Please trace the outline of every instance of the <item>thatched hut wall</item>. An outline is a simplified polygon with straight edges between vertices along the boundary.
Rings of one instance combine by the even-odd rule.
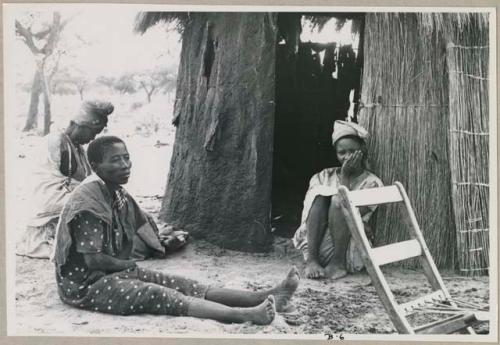
[[[178,79],[174,117],[177,128],[167,187],[160,216],[169,223],[182,227],[198,238],[204,238],[224,248],[252,251],[265,251],[270,249],[270,222],[275,79],[276,16],[268,13],[191,13],[184,23],[183,42]]]
[[[370,142],[370,156],[376,172],[387,185],[399,180],[406,188],[425,238],[437,264],[449,267],[454,265],[456,246],[454,219],[451,198],[449,160],[447,147],[448,139],[448,82],[444,52],[446,43],[432,31],[423,35],[417,13],[370,13],[366,15],[364,49],[365,59],[362,84],[361,107],[358,117],[360,124],[366,127],[372,135]],[[398,207],[382,207],[377,217],[376,236],[379,243],[389,243],[409,238]]]
[[[487,134],[488,130],[487,84],[464,75],[471,74],[483,78],[487,69],[487,54],[474,56],[473,49],[466,49],[466,55],[457,56],[451,45],[488,45],[487,15],[475,14],[370,13],[366,15],[364,51],[365,55],[359,121],[373,134],[370,144],[370,152],[375,170],[387,185],[400,180],[407,190],[428,245],[437,264],[442,267],[460,266],[462,273],[475,265],[486,267],[487,249],[471,260],[471,252],[476,248],[487,248],[488,236],[478,229],[488,228],[487,204],[488,156]],[[396,206],[381,208],[377,220],[377,240],[380,244],[406,239],[405,225]],[[477,223],[472,226],[467,223],[475,219]],[[481,135],[464,134],[464,130]]]
[[[488,273],[489,263],[489,191],[489,89],[489,34],[488,15],[457,15],[450,20],[446,18],[446,22],[456,23],[455,27],[448,25],[443,29],[448,42],[446,52],[449,81],[449,108],[450,112],[449,125],[449,141],[452,194],[456,227],[459,270],[461,274],[472,276]]]

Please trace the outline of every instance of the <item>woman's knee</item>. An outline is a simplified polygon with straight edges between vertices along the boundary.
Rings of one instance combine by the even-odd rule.
[[[334,210],[337,211],[341,210],[342,204],[342,203],[340,195],[336,194],[331,197],[330,208],[330,210]]]
[[[317,195],[314,200],[312,206],[313,207],[328,207],[330,203],[330,197],[329,196]]]
[[[320,216],[327,216],[328,211],[330,203],[330,197],[322,196],[323,195],[319,195],[315,197],[315,198],[310,209],[308,218],[312,217],[311,216],[315,217]]]

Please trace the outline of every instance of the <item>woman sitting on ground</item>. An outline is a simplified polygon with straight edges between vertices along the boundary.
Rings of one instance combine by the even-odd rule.
[[[305,276],[314,279],[329,277],[333,279],[341,278],[349,272],[360,271],[363,267],[360,255],[351,239],[350,232],[341,209],[341,203],[338,191],[339,186],[343,185],[350,190],[358,190],[379,187],[383,186],[381,180],[367,169],[366,140],[369,133],[362,127],[354,123],[342,121],[335,121],[332,139],[333,148],[342,167],[327,168],[312,177],[305,198],[301,224],[294,236],[293,240],[295,247],[301,250],[306,261]],[[369,233],[368,222],[377,206],[367,206],[359,209],[366,228]]]
[[[133,199],[121,186],[127,183],[131,170],[131,163],[126,146],[120,138],[105,135],[93,141],[88,148],[88,158],[94,173],[75,189],[63,210],[58,228],[55,257],[58,291],[62,301],[74,307],[113,314],[124,315],[144,313],[189,316],[213,319],[226,322],[253,322],[257,324],[270,324],[276,312],[286,307],[298,285],[298,273],[293,267],[286,278],[274,288],[257,292],[211,287],[187,278],[140,268],[131,257],[135,244],[134,237],[142,237],[151,232],[151,223],[142,217],[142,212]]]
[[[82,146],[87,144],[106,127],[109,115],[113,112],[114,108],[110,102],[86,101],[82,105],[78,114],[70,120],[69,126],[62,131],[55,131],[48,135],[44,147],[46,151],[42,154],[33,174],[33,178],[37,183],[35,189],[33,199],[35,205],[27,227],[18,243],[17,254],[37,258],[49,258],[51,253],[55,234],[55,229],[63,206],[67,200],[70,192],[85,178],[90,175],[91,169]]]

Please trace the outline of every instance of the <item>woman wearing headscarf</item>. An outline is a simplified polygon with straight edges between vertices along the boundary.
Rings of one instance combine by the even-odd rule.
[[[301,224],[294,236],[293,241],[295,247],[301,250],[306,261],[305,275],[309,278],[316,279],[326,277],[336,279],[343,277],[349,272],[360,271],[363,267],[360,255],[353,242],[342,211],[338,188],[342,185],[351,190],[359,190],[384,186],[382,181],[374,174],[367,169],[367,157],[366,140],[369,134],[364,128],[354,123],[337,120],[334,124],[334,128],[332,136],[332,146],[342,167],[326,168],[312,177],[305,198]],[[368,222],[377,206],[367,206],[359,208],[366,229],[369,229]]]
[[[114,108],[111,103],[98,101],[85,101],[76,115],[70,121],[69,126],[61,131],[55,131],[47,136],[44,145],[47,149],[38,159],[34,168],[33,178],[36,183],[33,196],[33,213],[28,222],[27,227],[18,242],[16,254],[37,258],[49,258],[52,250],[52,246],[55,234],[55,230],[61,210],[71,191],[92,172],[83,146],[87,144],[106,127],[109,115],[113,112]]]

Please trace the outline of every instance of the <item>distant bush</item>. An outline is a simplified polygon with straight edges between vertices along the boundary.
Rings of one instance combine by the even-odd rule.
[[[144,104],[141,102],[133,102],[130,107],[131,110],[136,110],[142,107],[143,107]]]

